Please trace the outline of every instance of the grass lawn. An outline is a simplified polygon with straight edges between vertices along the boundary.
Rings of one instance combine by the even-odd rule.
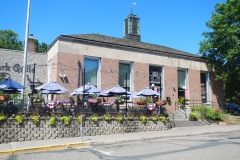
[[[227,125],[231,125],[238,124],[239,126],[240,122],[240,116],[238,116],[226,114],[225,116],[224,123]]]

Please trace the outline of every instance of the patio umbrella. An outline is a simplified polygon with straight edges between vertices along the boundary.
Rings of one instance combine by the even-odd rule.
[[[50,82],[48,83],[36,88],[37,90],[41,90],[54,91],[61,91],[66,93],[68,90],[67,89],[63,87],[59,84],[56,82]]]
[[[70,93],[71,96],[84,95],[93,95],[97,93],[91,93],[93,92],[90,93],[86,92],[82,92],[72,91],[74,92]]]
[[[122,88],[121,86],[117,85],[117,86],[110,89],[109,93],[115,95],[126,95],[126,97],[128,93],[127,93],[126,89]],[[127,108],[127,101],[125,98],[125,100],[126,104],[125,102],[126,106],[126,113],[128,109]],[[119,109],[119,105],[116,106],[118,107],[117,112]]]
[[[122,88],[122,87],[118,85],[115,87],[111,88],[109,92],[110,94],[119,95],[124,95],[125,94],[126,96],[127,92],[126,94],[126,89]]]
[[[73,94],[80,95],[87,93],[87,94],[91,94],[100,93],[100,90],[98,89],[94,86],[89,83],[85,84],[85,85],[78,88],[73,91]]]
[[[146,88],[142,90],[135,95],[140,96],[159,96],[159,93],[154,91],[151,89],[147,87]]]
[[[58,91],[53,91],[45,90],[41,90],[41,92],[39,93],[44,94],[65,94],[67,92],[62,90]]]
[[[64,94],[68,92],[68,90],[67,89],[63,87],[59,84],[56,82],[52,82],[54,81],[50,82],[46,84],[44,84],[36,88],[36,90],[40,90],[41,95],[42,94],[46,94],[47,96],[47,103],[48,101],[48,95],[51,94],[51,95],[56,94]]]
[[[6,79],[0,82],[0,90],[17,89],[24,89],[25,87],[20,84],[16,82],[11,79]]]
[[[11,94],[17,94],[21,93],[21,91],[17,89],[6,89],[2,90],[4,93]]]
[[[105,89],[107,90],[104,90],[99,93],[98,94],[99,97],[111,97],[115,95],[109,93],[110,89]]]

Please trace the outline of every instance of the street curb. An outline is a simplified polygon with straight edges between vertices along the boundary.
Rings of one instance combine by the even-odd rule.
[[[109,144],[118,143],[133,142],[141,140],[145,141],[146,140],[162,139],[169,138],[175,138],[186,137],[197,136],[207,134],[225,133],[228,133],[234,131],[240,131],[240,129],[235,129],[237,130],[225,131],[218,131],[210,132],[208,131],[200,133],[193,133],[178,135],[169,135],[163,136],[147,137],[141,137],[134,139],[129,139],[116,141],[106,142],[90,142],[90,145],[100,145]]]
[[[0,156],[11,156],[11,155],[27,153],[32,152],[41,152],[46,151],[59,150],[69,148],[73,148],[80,147],[88,145],[88,143],[71,143],[69,144],[56,145],[50,146],[44,146],[32,148],[27,148],[12,150],[0,151]]]

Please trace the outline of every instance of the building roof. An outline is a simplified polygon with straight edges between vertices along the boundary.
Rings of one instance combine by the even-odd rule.
[[[139,52],[145,52],[149,54],[153,54],[178,57],[180,58],[189,59],[201,60],[201,61],[205,59],[197,55],[182,51],[164,46],[159,45],[133,41],[121,38],[117,38],[98,34],[74,34],[72,35],[61,35],[52,43],[54,44],[57,40],[68,41],[78,43],[89,43],[93,45],[103,45],[106,47],[111,47],[111,48],[115,47]]]

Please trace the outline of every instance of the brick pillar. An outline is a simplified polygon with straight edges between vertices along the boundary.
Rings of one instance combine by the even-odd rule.
[[[178,84],[177,71],[177,67],[164,66],[164,92],[165,98],[168,97],[170,97],[170,101],[168,103],[166,107],[166,109],[171,111],[175,111],[175,102],[177,101],[178,97]]]

